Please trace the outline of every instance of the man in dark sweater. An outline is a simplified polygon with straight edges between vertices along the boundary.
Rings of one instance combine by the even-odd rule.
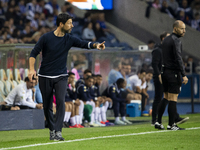
[[[104,42],[100,44],[96,43],[83,41],[77,38],[72,36],[69,34],[73,28],[72,19],[67,13],[62,13],[57,16],[56,25],[57,23],[57,29],[42,35],[31,52],[29,60],[30,71],[28,76],[31,81],[32,76],[36,76],[35,70],[34,68],[35,60],[38,54],[42,51],[42,60],[40,70],[38,75],[39,77],[39,84],[43,99],[44,112],[50,131],[50,140],[64,140],[61,134],[63,123],[64,116],[65,112],[65,94],[67,86],[67,72],[66,63],[68,52],[71,47],[77,47],[90,49],[91,48],[96,48],[100,50],[105,48]],[[52,109],[53,95],[53,90],[55,90],[56,104],[56,121],[54,122]]]
[[[187,85],[188,79],[185,75],[184,66],[183,61],[181,55],[182,50],[182,46],[181,42],[179,38],[184,36],[185,32],[185,25],[182,21],[178,20],[173,24],[173,33],[169,36],[165,38],[161,46],[162,50],[163,66],[162,79],[164,95],[164,99],[168,100],[169,101],[168,110],[169,118],[169,122],[167,128],[169,130],[182,130],[182,128],[178,127],[175,123],[175,118],[177,110],[177,106],[176,108],[178,94],[180,93],[182,83]],[[164,129],[164,127],[161,123],[163,112],[164,114],[165,106],[164,101],[160,101],[162,102],[159,104],[158,113],[158,122],[155,123],[155,128],[162,129]],[[181,78],[182,75],[182,80]]]

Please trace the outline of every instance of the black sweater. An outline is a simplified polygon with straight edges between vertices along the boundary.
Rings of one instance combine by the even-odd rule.
[[[89,49],[90,48],[94,48],[92,41],[89,45],[89,42],[85,41],[83,41],[77,38],[72,36],[69,34],[65,34],[65,36],[61,37],[55,36],[54,31],[51,31],[41,36],[39,40],[31,52],[30,57],[32,57],[36,58],[38,54],[42,51],[42,60],[40,69],[39,73],[40,75],[51,76],[57,76],[63,74],[67,74],[67,70],[66,66],[68,51],[69,51],[71,47],[77,47]]]
[[[161,47],[162,51],[163,60],[164,68],[172,69],[173,70],[180,71],[182,76],[185,76],[184,64],[181,56],[182,48],[182,44],[179,38],[181,38],[180,37],[173,33],[171,35],[165,38],[163,42]]]
[[[152,67],[154,72],[153,76],[156,77],[158,77],[159,74],[161,74],[162,60],[162,51],[160,43],[158,46],[157,44],[152,52]]]

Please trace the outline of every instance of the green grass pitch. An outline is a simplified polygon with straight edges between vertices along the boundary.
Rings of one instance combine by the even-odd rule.
[[[185,128],[197,128],[195,129],[180,131],[168,131],[160,132],[150,125],[151,117],[144,117],[128,118],[128,119],[136,122],[142,120],[147,121],[142,123],[134,123],[133,125],[125,126],[102,127],[94,128],[85,128],[77,129],[64,128],[62,133],[65,140],[64,142],[49,141],[49,133],[48,129],[36,130],[30,130],[8,131],[0,131],[0,150],[5,149],[15,149],[12,147],[16,147],[16,149],[33,150],[71,150],[105,150],[103,149],[112,150],[200,150],[200,114],[191,114],[182,116],[183,117],[189,116],[191,118],[185,123],[178,126]],[[163,123],[166,128],[167,125],[168,117],[163,117]],[[33,144],[42,144],[37,146]]]

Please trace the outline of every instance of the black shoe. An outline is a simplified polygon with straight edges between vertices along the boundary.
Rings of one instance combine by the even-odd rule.
[[[175,130],[173,131],[180,130],[186,130],[183,128],[178,127],[176,124],[171,125],[173,126],[168,125],[167,128],[167,130]]]
[[[63,139],[62,135],[60,131],[57,131],[55,134],[54,142],[55,141],[64,141],[64,137]]]
[[[55,136],[55,130],[51,131],[50,132],[50,140],[54,140]]]
[[[67,122],[63,122],[63,128],[69,128],[69,123]]]
[[[158,123],[157,121],[155,124],[155,128],[157,129],[164,130],[165,129],[163,125]]]
[[[187,121],[188,119],[189,121],[189,117],[185,117],[187,118],[180,118],[176,120],[175,121],[176,124],[181,124]]]

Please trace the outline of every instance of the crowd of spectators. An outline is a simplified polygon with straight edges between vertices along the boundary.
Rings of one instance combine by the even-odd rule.
[[[172,18],[174,18],[178,20],[181,20],[186,24],[199,31],[200,31],[200,0],[150,0],[152,1],[148,1],[149,6],[148,7],[148,8],[153,7],[153,8],[157,9],[163,13],[169,14],[168,15]],[[148,10],[150,9],[146,9]],[[150,11],[146,11],[148,12]],[[148,14],[147,15],[148,17]]]
[[[69,2],[65,2],[63,6],[60,7],[57,2],[57,0],[1,0],[0,3],[0,44],[23,43],[35,44],[44,33],[55,30],[56,28],[56,19],[58,14],[64,12],[70,14],[73,18],[73,23],[74,27],[71,34],[82,39],[87,40],[95,41],[99,42],[106,41],[106,46],[109,47],[117,47],[115,46],[123,47],[123,46],[127,49],[133,49],[125,43],[120,43],[107,27],[105,21],[104,13],[100,12],[96,13],[86,12],[84,18],[80,18],[75,15],[74,9]]]

